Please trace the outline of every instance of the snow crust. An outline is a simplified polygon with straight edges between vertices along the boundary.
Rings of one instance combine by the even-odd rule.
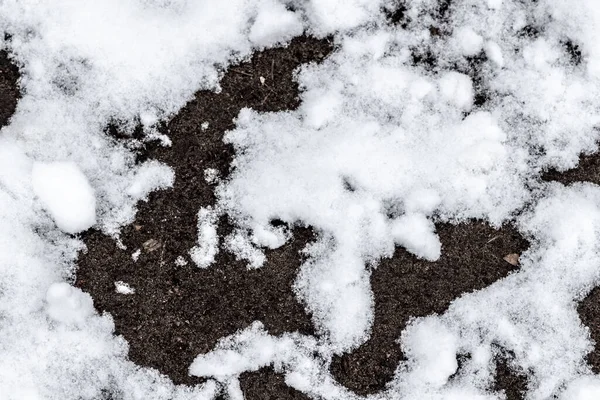
[[[576,304],[600,281],[600,188],[591,184],[541,184],[538,174],[549,167],[565,170],[576,166],[581,154],[597,152],[600,81],[600,8],[594,0],[570,1],[465,0],[452,5],[442,23],[434,0],[408,1],[405,28],[388,24],[383,11],[392,4],[381,0],[308,0],[301,2],[270,0],[155,0],[58,1],[0,0],[0,29],[10,35],[0,41],[20,67],[22,98],[9,125],[0,130],[0,386],[6,399],[97,399],[109,393],[119,399],[210,399],[224,391],[233,399],[242,399],[238,375],[269,365],[285,375],[286,383],[316,399],[362,399],[339,385],[327,371],[332,356],[354,349],[367,339],[373,320],[373,298],[369,284],[370,269],[401,245],[418,257],[436,261],[443,250],[435,233],[435,222],[482,218],[497,226],[512,220],[533,245],[520,259],[521,270],[485,289],[456,298],[446,313],[413,320],[405,331],[397,333],[407,357],[398,367],[392,384],[372,399],[501,399],[504,394],[493,392],[494,358],[504,351],[514,354],[511,367],[528,375],[528,399],[596,399],[600,385],[584,358],[594,346],[577,315]],[[70,285],[81,240],[70,235],[94,226],[117,238],[120,227],[133,220],[136,203],[153,191],[173,185],[174,171],[154,161],[136,164],[132,150],[142,144],[136,139],[116,143],[103,132],[110,123],[130,133],[138,122],[144,127],[144,140],[170,144],[155,126],[175,114],[198,89],[216,89],[223,70],[258,49],[284,43],[303,32],[335,38],[336,51],[320,65],[306,65],[298,71],[302,104],[297,111],[270,113],[243,110],[225,140],[236,148],[235,171],[226,181],[206,173],[217,186],[218,205],[198,211],[198,244],[189,254],[199,267],[208,268],[219,251],[230,251],[256,269],[265,262],[264,248],[275,249],[291,239],[290,226],[312,226],[320,237],[303,251],[307,254],[294,288],[313,316],[318,333],[313,337],[291,332],[274,337],[259,322],[220,341],[212,352],[197,356],[189,373],[212,378],[198,387],[177,386],[154,370],[136,366],[127,359],[127,343],[115,335],[111,316],[96,314],[91,297]],[[219,239],[215,224],[225,214],[237,225],[232,235]],[[414,54],[433,54],[435,65],[415,62]],[[457,375],[459,353],[470,355]],[[282,220],[288,227],[272,226],[273,219]]]

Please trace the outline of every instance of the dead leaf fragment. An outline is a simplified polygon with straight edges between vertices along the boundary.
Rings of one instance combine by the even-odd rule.
[[[502,258],[507,262],[514,266],[520,265],[519,264],[519,254],[513,253],[511,253]]]
[[[158,240],[154,239],[150,239],[145,242],[144,242],[142,246],[146,251],[151,252],[158,250],[161,246],[161,244]]]

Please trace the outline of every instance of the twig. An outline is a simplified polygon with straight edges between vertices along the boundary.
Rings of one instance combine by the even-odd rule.
[[[273,58],[271,68],[271,80],[274,81],[274,65],[275,61]]]
[[[500,239],[500,235],[498,235],[494,237],[493,238],[486,242],[486,244],[488,244],[498,239],[499,237]]]
[[[239,70],[233,69],[231,69],[232,72],[247,76],[253,77],[254,76],[250,73]]]
[[[264,105],[266,101],[269,97],[271,93],[267,93],[267,94],[264,98],[261,103],[261,105]]]

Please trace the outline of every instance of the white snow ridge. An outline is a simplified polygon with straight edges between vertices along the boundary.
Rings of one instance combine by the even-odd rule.
[[[285,376],[285,383],[315,399],[363,399],[340,385],[328,371],[333,355],[350,351],[367,340],[374,320],[369,268],[401,246],[418,257],[434,261],[444,252],[435,231],[435,223],[482,219],[496,226],[511,221],[533,246],[520,257],[520,270],[486,288],[457,298],[444,314],[414,319],[398,337],[406,358],[385,390],[368,399],[463,400],[503,399],[504,394],[493,390],[495,345],[515,354],[512,367],[528,374],[527,400],[561,399],[588,400],[600,397],[600,380],[584,359],[594,346],[576,311],[577,303],[600,283],[600,188],[590,182],[567,186],[541,182],[540,173],[550,168],[562,171],[575,167],[581,155],[598,151],[600,112],[600,4],[595,0],[469,0],[448,2],[447,10],[434,0],[403,1],[403,23],[392,25],[384,12],[399,5],[393,0],[78,0],[0,0],[0,50],[6,50],[21,72],[21,96],[15,115],[0,133],[0,399],[102,399],[108,393],[119,399],[212,399],[223,392],[233,399],[243,399],[238,376],[268,365]],[[118,238],[120,228],[134,220],[136,203],[152,191],[171,186],[177,177],[169,167],[152,160],[138,164],[130,147],[109,138],[103,128],[114,123],[128,133],[141,123],[146,138],[169,146],[169,138],[158,133],[157,126],[177,113],[198,90],[218,90],[223,70],[258,50],[284,44],[301,34],[333,38],[335,50],[323,63],[302,66],[296,75],[301,89],[301,106],[295,111],[264,113],[244,108],[224,140],[236,149],[232,175],[223,178],[208,168],[204,178],[216,187],[217,205],[198,210],[198,243],[188,254],[198,267],[210,268],[219,251],[230,251],[256,269],[265,262],[264,250],[280,247],[291,239],[287,230],[270,224],[277,219],[290,226],[312,226],[319,239],[303,250],[306,256],[294,287],[318,327],[315,337],[292,332],[271,336],[260,321],[220,341],[212,352],[196,356],[189,373],[209,378],[205,384],[191,387],[176,385],[153,369],[139,367],[128,360],[126,340],[114,334],[112,316],[95,312],[91,297],[69,284],[82,243],[78,234],[92,227]],[[215,227],[224,214],[235,224],[233,233],[222,238]],[[118,295],[138,297],[127,283],[114,282]],[[470,354],[457,375],[457,354]],[[181,255],[180,268],[192,268]]]

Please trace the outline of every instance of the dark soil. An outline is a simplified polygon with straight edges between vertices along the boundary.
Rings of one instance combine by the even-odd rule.
[[[243,106],[266,112],[293,109],[298,106],[298,89],[292,78],[294,69],[301,63],[321,60],[331,51],[331,43],[300,37],[286,48],[269,50],[257,54],[249,61],[229,69],[223,80],[221,94],[202,91],[164,127],[173,142],[172,148],[150,143],[138,153],[139,160],[156,159],[175,168],[176,182],[172,189],[151,193],[148,202],[140,203],[135,222],[123,228],[122,239],[128,250],[120,250],[113,240],[96,231],[87,232],[83,237],[88,249],[79,259],[76,284],[91,294],[99,311],[112,313],[118,334],[123,335],[130,345],[130,358],[140,365],[154,367],[178,383],[193,384],[202,380],[188,376],[187,369],[195,356],[210,350],[221,337],[246,327],[259,319],[271,333],[292,332],[313,333],[312,322],[290,288],[302,259],[298,251],[314,238],[310,229],[296,229],[292,241],[278,250],[267,252],[267,264],[259,270],[250,270],[227,253],[221,253],[212,267],[202,270],[193,265],[187,254],[197,241],[196,214],[200,207],[214,204],[213,187],[204,181],[203,170],[215,167],[226,177],[233,155],[233,149],[222,142],[224,132],[234,127],[232,120]],[[483,288],[518,268],[502,259],[509,254],[522,252],[528,245],[510,225],[497,230],[479,222],[457,225],[438,225],[437,229],[444,246],[441,259],[435,263],[420,260],[401,249],[373,270],[371,281],[375,297],[375,321],[370,339],[358,349],[334,360],[331,371],[341,383],[357,393],[368,394],[383,389],[403,357],[396,340],[410,318],[444,312],[452,300],[464,293]],[[242,374],[242,387],[247,399],[307,399],[305,395],[286,386],[281,376],[268,369]],[[14,111],[19,95],[17,85],[18,71],[0,51],[0,126],[6,123]],[[600,156],[583,157],[580,168],[564,173],[548,172],[545,177],[567,183],[582,180],[600,183]],[[509,400],[522,399],[527,379],[513,372],[504,358],[498,360],[496,390],[504,390]],[[581,304],[579,311],[594,340],[600,341],[600,289],[596,289]],[[114,281],[127,281],[137,292],[128,296],[115,293]],[[600,372],[600,352],[596,351],[588,358],[596,372]],[[117,140],[130,139],[113,127],[106,131]],[[219,227],[221,235],[232,228],[224,219]],[[177,266],[174,259],[183,255],[189,265]],[[130,255],[137,249],[143,249],[136,263]],[[199,126],[209,121],[209,128],[203,131]],[[262,75],[266,80],[264,86],[259,82]]]
[[[267,329],[275,334],[291,331],[313,334],[310,319],[296,299],[291,289],[300,261],[299,249],[312,237],[309,230],[296,231],[296,240],[290,245],[269,253],[266,265],[262,269],[246,270],[245,264],[224,253],[217,258],[215,267],[200,269],[191,263],[185,266],[177,266],[174,261],[179,254],[177,250],[181,242],[173,238],[172,227],[153,223],[153,226],[144,225],[139,231],[131,231],[124,242],[130,250],[118,250],[114,242],[96,233],[91,234],[87,241],[90,250],[80,258],[77,285],[92,295],[97,309],[110,312],[114,319],[117,333],[123,335],[130,344],[129,358],[140,365],[153,367],[172,378],[175,383],[193,384],[202,381],[188,375],[188,369],[195,356],[210,351],[220,338],[247,327],[255,320],[261,320]],[[137,262],[132,261],[131,251],[150,239],[157,239],[161,247],[151,252],[143,250]],[[119,280],[129,283],[136,291],[135,295],[126,296],[115,293],[114,282]]]
[[[6,52],[0,50],[0,127],[6,125],[14,112],[20,95],[17,83],[19,76],[18,68],[8,59]]]
[[[274,372],[271,368],[267,368],[251,373],[243,373],[240,378],[242,390],[247,400],[253,399],[258,400],[307,400],[310,398],[285,384],[283,376]]]
[[[600,185],[600,156],[598,152],[592,155],[585,155],[581,156],[578,167],[567,171],[561,172],[554,169],[547,171],[543,174],[542,179],[546,181],[555,181],[567,185],[577,182],[589,182]]]
[[[362,395],[374,393],[383,389],[386,383],[390,381],[399,362],[404,359],[397,340],[411,317],[418,317],[444,312],[452,301],[464,293],[483,288],[504,277],[518,268],[502,259],[509,254],[520,254],[529,246],[513,227],[506,226],[498,231],[478,221],[465,224],[455,225],[445,224],[436,226],[443,246],[441,258],[435,262],[421,260],[401,248],[397,248],[393,258],[383,260],[372,273],[371,283],[375,296],[375,317],[371,338],[357,350],[335,359],[332,365],[332,372],[343,385]]]
[[[505,357],[501,357],[497,360],[496,367],[496,380],[493,389],[497,391],[503,391],[506,397],[506,400],[520,400],[525,399],[525,395],[527,388],[527,379],[524,375],[514,371],[509,365],[509,360],[512,355],[506,355]]]
[[[594,373],[599,374],[600,372],[600,349],[597,347],[600,342],[600,287],[596,287],[583,301],[581,301],[578,307],[578,312],[583,324],[588,327],[591,339],[596,343],[595,349],[587,357],[588,364],[591,366]]]
[[[226,177],[234,150],[222,141],[224,132],[234,127],[233,120],[244,106],[263,111],[277,111],[298,107],[298,86],[292,79],[293,71],[299,64],[323,59],[332,49],[327,40],[303,38],[293,41],[287,48],[266,51],[255,55],[250,61],[229,69],[221,83],[222,91],[218,94],[202,90],[165,128],[174,144],[169,148],[149,144],[140,154],[141,159],[151,157],[175,168],[176,180],[173,189],[152,193],[148,201],[140,203],[134,224],[123,229],[121,238],[128,250],[119,250],[112,239],[97,231],[88,232],[83,238],[89,250],[79,258],[76,284],[92,295],[98,310],[111,312],[115,321],[116,332],[126,338],[130,346],[130,358],[138,364],[153,367],[168,375],[177,383],[195,384],[199,379],[188,376],[188,368],[195,356],[210,351],[219,338],[246,327],[256,320],[261,320],[272,334],[294,331],[310,334],[314,331],[310,319],[292,292],[292,284],[301,261],[299,251],[313,238],[310,229],[298,229],[294,232],[295,240],[287,246],[267,253],[268,261],[262,269],[247,271],[244,262],[238,262],[231,254],[221,253],[212,268],[198,269],[187,255],[197,241],[197,213],[200,207],[214,204],[213,187],[205,181],[203,171],[207,168],[216,168]],[[136,288],[136,295],[124,296],[115,293],[114,282],[120,279]],[[155,251],[146,251],[143,245],[150,240],[158,241]],[[190,264],[177,267],[175,259],[182,255]],[[136,263],[130,255],[138,248],[143,250]],[[232,227],[226,221],[221,221],[221,235]],[[203,122],[209,122],[208,130],[200,129]],[[265,78],[264,86],[260,81],[261,76]]]

